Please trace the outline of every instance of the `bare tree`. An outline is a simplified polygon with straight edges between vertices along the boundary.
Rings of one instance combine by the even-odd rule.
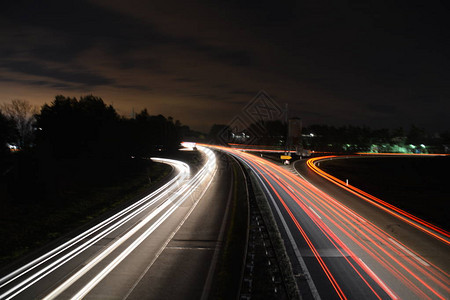
[[[12,103],[3,104],[1,107],[3,114],[7,116],[15,125],[17,132],[18,137],[17,142],[19,147],[23,148],[27,146],[31,143],[33,135],[33,125],[35,121],[35,117],[34,116],[37,112],[37,108],[25,100],[15,99],[10,102]]]

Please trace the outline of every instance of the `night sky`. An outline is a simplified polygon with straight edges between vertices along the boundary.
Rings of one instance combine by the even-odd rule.
[[[0,104],[16,99],[24,99],[36,105],[50,103],[57,94],[73,97],[90,94],[101,97],[121,114],[127,116],[146,107],[151,114],[170,115],[197,130],[208,131],[212,123],[228,123],[260,90],[264,90],[282,105],[288,103],[291,117],[301,117],[306,125],[319,123],[333,125],[365,125],[375,128],[409,127],[413,123],[432,132],[450,129],[450,10],[445,1],[237,1],[182,1],[95,0],[91,1],[5,1],[0,12]]]

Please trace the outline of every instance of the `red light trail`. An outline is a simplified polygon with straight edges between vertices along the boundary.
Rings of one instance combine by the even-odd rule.
[[[322,297],[335,297],[341,299],[360,297],[379,299],[392,298],[448,299],[450,292],[449,274],[409,248],[391,235],[297,175],[292,174],[286,167],[279,166],[260,157],[234,149],[219,147],[214,147],[235,156],[257,175],[275,201],[287,223],[292,224],[289,228],[304,257],[314,282],[322,288],[318,290]],[[399,210],[393,210],[403,222],[414,223],[420,219]],[[393,208],[379,198],[375,203],[387,212],[391,212]],[[433,233],[436,228],[422,220],[421,227]],[[355,194],[366,196],[360,190],[347,188]],[[307,162],[313,166],[318,159],[312,159]],[[315,264],[309,258],[308,251],[315,258]],[[442,231],[434,234],[438,237],[448,232]],[[444,236],[440,240],[444,242],[449,241]],[[324,281],[328,282],[328,290],[324,285]]]
[[[377,206],[387,212],[401,219],[411,225],[442,241],[450,246],[450,232],[440,228],[405,211],[391,204],[380,199],[361,190],[325,172],[315,165],[316,163],[323,160],[338,158],[337,156],[326,156],[322,157],[310,158],[307,162],[309,168],[322,177],[336,184],[364,200],[369,202]]]

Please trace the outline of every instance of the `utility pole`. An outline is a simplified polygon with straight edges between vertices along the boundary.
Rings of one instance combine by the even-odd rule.
[[[285,103],[285,120],[286,132],[285,149],[285,155],[289,155],[290,141],[290,137],[288,117],[288,103]]]

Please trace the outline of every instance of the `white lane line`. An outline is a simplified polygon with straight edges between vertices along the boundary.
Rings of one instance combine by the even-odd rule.
[[[423,265],[427,267],[431,266],[430,265],[422,259],[413,253],[408,249],[397,242],[394,239],[390,238],[388,239],[400,248],[407,253],[412,257]]]
[[[76,273],[68,279],[56,289],[43,299],[53,299],[66,289],[81,277],[85,274],[108,255],[118,247],[137,231],[144,226],[149,222],[158,214],[170,204],[170,201],[166,201],[166,202],[144,219],[136,226],[125,235],[111,245],[102,252]]]
[[[66,250],[78,243],[82,239],[94,233],[109,224],[116,220],[144,202],[153,197],[157,194],[162,192],[169,187],[180,178],[183,173],[182,171],[177,175],[173,179],[157,190],[146,196],[132,205],[119,212],[100,223],[63,244],[30,262],[0,279],[0,288],[8,284],[29,272],[45,262]]]
[[[318,213],[316,213],[316,212],[310,205],[309,208],[319,219],[322,219]]]
[[[386,285],[371,269],[367,266],[361,258],[359,258],[360,262],[365,266],[366,270],[370,272],[372,276],[376,279],[377,283],[386,291],[391,298],[395,300],[399,298],[386,286]]]
[[[141,235],[129,246],[118,256],[99,273],[81,289],[78,293],[74,295],[71,299],[82,299],[90,291],[104,278],[121,262],[135,249],[152,233],[172,214],[187,197],[183,197],[183,199],[178,201],[176,205],[172,206],[169,210]],[[69,281],[65,284],[61,285],[61,289],[55,290],[56,296],[52,293],[45,297],[44,299],[53,299],[63,291],[75,281],[79,279],[79,278],[86,273],[84,272],[79,274]],[[92,264],[86,271],[86,272],[90,270],[93,266]],[[105,255],[100,257],[102,259],[107,255]],[[96,260],[94,266],[98,261],[100,260]],[[116,250],[115,246],[112,250]]]
[[[125,211],[132,211],[124,217],[116,223],[111,225],[95,236],[88,238],[90,239],[48,265],[24,280],[20,282],[0,296],[0,299],[6,298],[7,299],[11,299],[41,279],[78,255],[104,237],[121,226],[126,222],[152,205],[160,199],[175,187],[175,185],[171,185],[168,190],[164,191],[154,199],[133,211],[129,210],[130,206],[114,216],[113,217],[118,215]],[[39,263],[41,264],[59,253],[59,252]],[[188,174],[179,173],[184,175],[180,178],[184,179]],[[149,200],[149,196],[144,197],[145,201]],[[134,203],[131,207],[136,207]],[[23,273],[26,273],[30,270],[27,270]],[[17,277],[21,276],[23,274],[19,274]],[[69,246],[63,250],[70,248]],[[34,265],[31,269],[36,267]],[[15,280],[13,278],[9,281]],[[142,200],[139,201],[141,204]]]
[[[164,249],[171,250],[206,250],[213,251],[217,249],[213,247],[181,247],[169,246],[171,247],[167,247]]]
[[[356,214],[352,211],[346,207],[344,206],[341,207],[350,214],[352,215],[359,220],[364,223],[367,223],[367,221],[358,215]]]
[[[201,194],[196,200],[188,212],[183,219],[169,237],[159,250],[156,255],[139,277],[138,279],[132,287],[128,292],[123,298],[123,300],[126,300],[131,294],[145,275],[148,271],[153,265],[170,242],[189,217],[195,208],[211,185],[217,171],[217,164],[214,170],[210,170],[214,173],[210,176],[210,179],[206,187]],[[214,156],[214,164],[215,162],[215,154]]]
[[[151,221],[158,214],[171,204],[173,204],[161,217],[129,246],[121,253],[76,294],[72,299],[80,299],[88,293],[122,261],[137,247],[187,199],[210,174],[211,170],[216,166],[216,162],[214,154],[208,148],[209,153],[206,151],[209,157],[209,161],[204,166],[191,180],[183,185],[180,190],[184,192],[182,197],[175,202],[177,197],[172,195],[160,206],[118,240],[111,245],[81,269],[69,278],[43,299],[53,299],[59,295],[76,281],[83,276],[108,255],[132,236],[140,229]]]
[[[266,196],[268,196],[274,207],[283,225],[285,231],[288,236],[290,242],[299,263],[304,274],[311,293],[314,300],[321,300],[321,298],[309,271],[292,234],[276,202],[263,180],[255,169],[255,168],[250,165],[247,161],[243,159],[238,156],[234,156],[243,162],[253,173],[259,181],[261,186],[263,187],[266,192]]]

